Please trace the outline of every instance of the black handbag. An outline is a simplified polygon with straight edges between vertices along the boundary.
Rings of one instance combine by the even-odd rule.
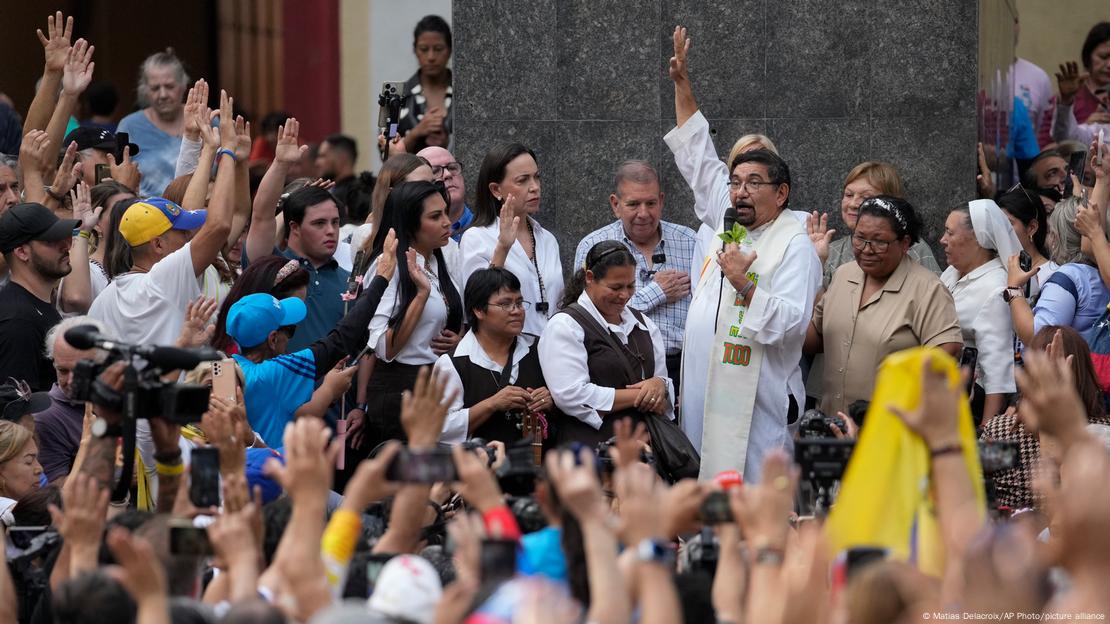
[[[653,413],[640,411],[640,417],[644,422],[651,438],[651,447],[656,463],[657,470],[672,482],[688,478],[696,479],[700,471],[700,455],[685,433],[671,420]],[[569,306],[564,310],[580,321],[585,320],[598,326],[613,348],[625,354],[627,350],[607,328],[603,327],[583,308],[576,303]],[[630,379],[640,379],[643,375],[637,375],[626,356],[624,362]],[[631,310],[638,319],[643,320],[638,311]]]

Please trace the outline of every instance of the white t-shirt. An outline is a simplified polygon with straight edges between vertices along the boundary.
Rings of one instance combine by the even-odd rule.
[[[141,345],[172,345],[176,340],[183,324],[187,305],[201,295],[200,283],[194,269],[191,254],[191,242],[157,262],[147,273],[133,272],[120,275],[95,299],[88,315],[103,322],[123,342]]]
[[[94,262],[90,260],[89,264],[90,274],[91,292],[92,300],[94,300],[106,289],[110,282],[106,273],[99,263]]]
[[[353,270],[353,259],[356,252],[348,242],[340,240],[337,244],[333,257],[336,261],[339,267],[349,272]]]
[[[91,301],[95,301],[99,294],[105,290],[110,282],[105,272],[98,263],[91,260],[89,262],[90,288]],[[62,309],[60,297],[56,307],[63,318],[80,315],[76,312],[67,312]],[[67,281],[64,277],[59,283],[59,293]]]
[[[103,322],[121,342],[139,345],[174,345],[183,325],[186,307],[201,294],[200,281],[195,273],[191,253],[191,242],[159,261],[147,273],[131,272],[117,276],[94,301],[89,311],[89,316]],[[138,449],[151,485],[152,496],[156,497],[157,481],[155,474],[154,447],[148,420],[142,419],[136,423]]]
[[[1053,84],[1048,75],[1042,68],[1025,59],[1017,58],[1010,70],[1010,81],[1013,86],[1015,96],[1021,99],[1029,111],[1035,132],[1037,132],[1046,111],[1050,110],[1050,102],[1054,93]]]

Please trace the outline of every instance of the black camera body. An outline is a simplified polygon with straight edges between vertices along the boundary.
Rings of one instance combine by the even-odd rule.
[[[136,394],[135,411],[136,418],[161,417],[183,425],[200,421],[202,416],[208,409],[210,391],[208,387],[195,384],[168,382],[161,379],[159,369],[149,367],[140,372]],[[98,364],[90,360],[82,360],[75,366],[73,374],[73,398],[124,413],[123,395],[99,381],[99,374],[117,358],[109,358],[105,363]]]
[[[534,464],[532,446],[527,443],[517,443],[506,446],[506,460],[496,471],[499,485],[503,492],[511,497],[528,497],[534,493],[536,480],[540,469]]]
[[[689,569],[693,571],[701,571],[713,578],[715,574],[720,555],[720,547],[718,539],[712,529],[708,527],[703,527],[696,536],[686,542],[686,553]]]
[[[492,467],[496,460],[496,454],[495,450],[487,445],[487,441],[481,438],[472,438],[460,443],[463,449],[475,452],[485,456],[487,463],[487,467]]]
[[[842,433],[847,431],[846,424],[843,419],[837,416],[830,416],[817,409],[807,410],[800,419],[798,429],[799,437],[807,439],[835,439],[836,437],[831,425],[835,424]]]

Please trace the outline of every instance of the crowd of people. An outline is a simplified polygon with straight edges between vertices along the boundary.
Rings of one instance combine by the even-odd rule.
[[[397,137],[378,140],[388,158],[376,176],[357,172],[358,145],[341,133],[307,146],[295,117],[275,112],[262,119],[258,136],[230,93],[191,78],[171,50],[151,54],[139,67],[138,108],[113,127],[114,100],[77,122],[78,103],[111,99],[93,82],[95,49],[59,11],[39,33],[46,67],[11,156],[0,156],[0,515],[8,564],[0,567],[0,622],[601,622],[911,622],[926,619],[992,619],[999,614],[1102,620],[1110,610],[1110,504],[1101,487],[1110,486],[1110,285],[1110,157],[1101,135],[1110,120],[1110,22],[1097,23],[1082,46],[1081,64],[1062,65],[1057,86],[1029,88],[1030,63],[1015,61],[1015,89],[1030,127],[1051,126],[1032,154],[980,148],[979,196],[951,209],[939,237],[931,240],[895,166],[862,161],[846,174],[839,206],[846,234],[829,228],[828,215],[791,205],[791,166],[767,135],[745,135],[722,161],[688,75],[691,37],[676,26],[668,69],[675,93],[675,126],[663,138],[694,198],[692,207],[668,206],[657,169],[635,156],[612,166],[611,223],[583,237],[565,274],[557,235],[539,221],[543,164],[533,148],[494,137],[475,177],[452,154],[451,30],[437,15],[420,20],[412,38],[420,69],[405,85]],[[1021,181],[1004,192],[994,188],[1013,166]]]

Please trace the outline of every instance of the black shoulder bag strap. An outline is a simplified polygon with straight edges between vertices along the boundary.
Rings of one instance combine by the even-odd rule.
[[[612,348],[623,355],[622,360],[630,379],[635,383],[643,380],[641,374],[637,374],[628,357],[629,350],[616,339],[608,328],[603,326],[578,303],[572,303],[563,310],[574,318],[581,326],[591,325],[601,333],[605,338]]]

